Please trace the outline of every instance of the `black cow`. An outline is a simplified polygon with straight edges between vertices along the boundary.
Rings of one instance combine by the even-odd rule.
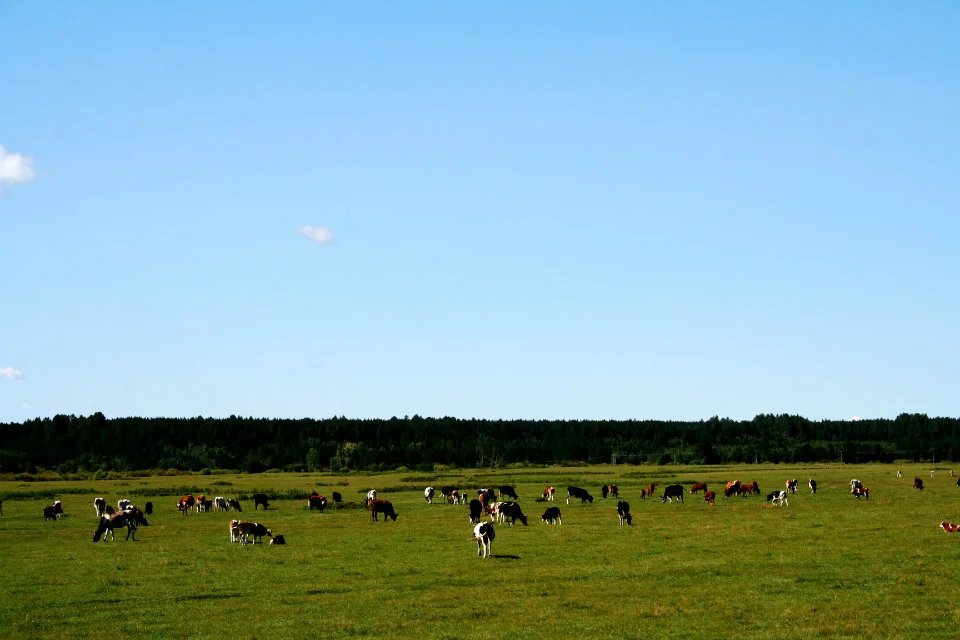
[[[592,504],[593,498],[586,490],[578,487],[572,487],[568,487],[568,496],[567,494],[566,504],[569,504],[570,497],[580,498],[582,504],[589,502]]]
[[[472,499],[469,504],[470,522],[474,524],[479,523],[481,519],[483,511],[483,505],[479,499]]]
[[[602,498],[606,500],[609,494],[609,485],[602,485],[601,490]]]
[[[520,505],[515,502],[507,502],[502,504],[499,510],[503,523],[509,518],[511,527],[519,519],[527,527],[527,517],[522,512]]]
[[[255,504],[255,510],[257,510],[259,506],[263,506],[265,510],[269,508],[269,503],[268,499],[266,495],[262,493],[257,493],[253,495],[253,499]]]
[[[270,545],[285,545],[285,539],[282,534],[278,534],[273,536],[270,541]]]
[[[542,521],[552,525],[555,524],[562,524],[561,517],[561,512],[559,508],[555,506],[547,508],[542,517]]]
[[[238,512],[243,512],[239,501],[235,499],[228,499],[228,507]]]
[[[668,501],[672,502],[673,498],[677,498],[681,503],[683,502],[684,488],[681,484],[676,484],[667,486],[661,499],[662,503]]]
[[[621,527],[625,523],[632,526],[632,516],[630,512],[630,506],[628,502],[620,500],[617,505],[617,510]]]
[[[486,488],[478,490],[478,497],[484,506],[496,502],[496,494],[493,489]]]
[[[332,492],[331,497],[334,503],[341,503],[342,501],[342,497],[341,493],[340,493],[336,491]]]
[[[498,488],[501,501],[505,496],[517,500],[518,496],[515,491],[514,487],[509,485],[502,485]]]
[[[146,505],[145,506],[144,511],[145,515],[152,515],[153,513],[153,504],[150,500],[144,504]]]

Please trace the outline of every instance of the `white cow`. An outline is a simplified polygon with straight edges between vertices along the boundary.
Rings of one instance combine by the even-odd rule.
[[[424,497],[427,503],[432,504],[432,500],[435,492],[434,487],[429,486],[424,489]]]

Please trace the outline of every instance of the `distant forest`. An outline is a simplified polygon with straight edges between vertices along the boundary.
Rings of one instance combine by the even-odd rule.
[[[61,415],[18,423],[0,423],[0,472],[11,473],[51,470],[62,472],[174,469],[182,470],[227,469],[255,473],[273,469],[292,471],[386,470],[404,467],[429,471],[437,465],[464,467],[498,467],[515,464],[607,463],[696,464],[775,462],[890,462],[896,460],[939,462],[958,459],[960,452],[960,419],[901,413],[895,420],[813,421],[794,415],[759,415],[749,421],[714,418],[693,422],[646,420],[494,420],[408,417],[385,419],[355,419],[340,417],[325,419],[202,418],[108,418],[98,413],[85,417]]]

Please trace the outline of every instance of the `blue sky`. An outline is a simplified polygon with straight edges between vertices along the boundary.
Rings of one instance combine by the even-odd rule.
[[[813,418],[896,417],[901,411],[960,417],[960,224],[957,220],[960,132],[960,5],[954,2],[670,3],[274,3],[12,3],[0,5],[0,422],[62,413],[154,416],[383,417],[410,415],[503,418],[748,419],[759,413],[794,413]]]

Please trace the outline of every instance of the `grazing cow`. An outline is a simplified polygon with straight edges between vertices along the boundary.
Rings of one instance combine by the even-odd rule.
[[[339,492],[335,491],[331,493],[331,497],[333,501],[333,502],[338,504],[342,502],[342,496]]]
[[[896,476],[897,478],[901,478],[902,476],[902,471],[898,469]]]
[[[285,545],[285,537],[281,534],[277,534],[270,539],[269,545]]]
[[[60,515],[64,513],[62,506],[61,501],[57,500],[52,504],[45,507],[43,511],[45,521],[50,520],[56,521]]]
[[[111,540],[115,540],[114,529],[125,526],[127,527],[127,533],[126,540],[131,541],[135,541],[135,532],[140,525],[148,526],[148,523],[140,509],[132,506],[131,508],[119,511],[109,516],[102,516],[93,537],[93,543],[101,540],[106,541],[108,533]]]
[[[197,513],[204,512],[209,512],[214,502],[202,494],[201,496],[197,497],[195,505]]]
[[[704,500],[709,504],[714,505],[716,497],[716,492],[711,490],[704,493]]]
[[[808,481],[808,486],[813,494],[816,494],[817,488],[817,483],[815,479],[810,478]]]
[[[225,497],[221,496],[216,496],[214,499],[214,510],[218,512],[223,511],[228,511],[228,506]]]
[[[119,499],[117,503],[119,511],[123,511],[133,506],[132,502],[127,499]]]
[[[652,498],[654,497],[654,495],[657,485],[654,483],[649,483],[647,487],[646,488],[646,496]]]
[[[850,488],[851,486],[851,491],[852,491],[857,488],[863,488],[863,484],[861,480],[857,479],[852,479],[849,484]]]
[[[97,497],[94,501],[94,507],[98,518],[102,518],[104,514],[106,506],[106,500],[102,497]]]
[[[495,538],[495,532],[492,524],[484,522],[476,525],[473,530],[473,540],[477,541],[478,556],[485,558],[492,557],[492,542]]]
[[[609,485],[604,485],[601,488],[602,499],[607,499],[609,492]]]
[[[432,504],[433,497],[435,492],[434,487],[429,486],[424,489],[424,497],[428,504]]]
[[[462,495],[457,489],[453,489],[450,493],[447,501],[451,504],[459,504],[465,499],[465,495]]]
[[[913,480],[913,489],[918,491],[922,491],[924,487],[922,479],[919,477],[915,477]]]
[[[378,513],[384,513],[384,522],[386,522],[388,517],[392,518],[393,522],[397,520],[398,514],[394,511],[394,507],[390,501],[381,499],[373,499],[369,504],[373,521],[378,521]]]
[[[611,498],[620,499],[619,492],[619,487],[615,484],[611,484],[609,487],[609,493]]]
[[[632,525],[632,516],[630,512],[630,506],[628,502],[620,500],[617,505],[617,511],[619,518],[619,523],[622,527],[625,523],[628,525]]]
[[[193,495],[188,494],[185,496],[181,497],[177,504],[177,509],[183,513],[183,515],[187,515],[188,513],[193,507],[196,501]]]
[[[567,493],[566,504],[569,504],[570,497],[581,498],[581,504],[588,502],[593,503],[593,497],[584,489],[577,487],[570,486]]]
[[[228,499],[228,506],[232,509],[238,512],[242,512],[241,504],[238,500],[234,499]]]
[[[946,521],[942,521],[939,526],[943,529],[944,532],[960,532],[960,524],[952,523]]]
[[[791,479],[786,481],[785,485],[788,492],[795,494],[797,489],[798,483],[798,479]]]
[[[241,545],[245,545],[250,543],[257,544],[258,538],[262,545],[262,539],[264,535],[272,538],[272,532],[263,525],[258,523],[253,522],[239,521],[236,526],[238,531],[238,535]]]
[[[707,484],[700,482],[695,482],[691,485],[690,492],[693,495],[701,491],[707,492]]]
[[[542,517],[542,521],[548,524],[554,525],[555,524],[562,524],[561,517],[561,512],[559,508],[555,506],[552,506],[547,508]]]
[[[253,498],[255,505],[255,512],[259,506],[263,506],[265,510],[269,508],[269,503],[268,499],[266,495],[262,493],[254,493]]]
[[[527,518],[523,513],[519,504],[515,502],[498,503],[497,513],[499,522],[505,522],[508,520],[511,527],[519,519],[525,527],[528,525]]]
[[[315,492],[308,497],[308,509],[312,510],[316,509],[323,513],[327,504],[327,500],[325,496],[320,495]]]
[[[152,515],[153,513],[153,504],[150,500],[145,503],[144,511],[145,515]]]
[[[496,501],[497,499],[496,494],[492,488],[486,488],[478,490],[478,497],[484,506],[486,506]]]
[[[778,491],[774,491],[767,495],[767,501],[771,502],[772,505],[777,506],[787,506],[788,502],[787,498],[788,492],[785,490]]]
[[[641,491],[640,496],[641,500],[645,500],[647,496],[647,492],[645,488],[642,488]]]
[[[447,485],[449,486],[442,486],[440,489],[440,494],[442,498],[450,504],[455,504],[456,500],[453,495],[457,488]]]
[[[744,496],[749,495],[760,494],[760,489],[757,481],[754,481],[748,485],[749,484],[741,484],[740,491],[740,495]]]
[[[474,524],[479,523],[482,516],[483,510],[483,505],[480,500],[476,499],[470,500],[469,506],[470,522]]]
[[[724,493],[725,497],[730,497],[739,494],[741,485],[741,482],[738,480],[734,480],[729,482],[725,486]]]
[[[543,490],[542,498],[546,501],[554,501],[555,492],[555,488],[552,486],[548,486]]]
[[[852,493],[858,500],[862,497],[869,499],[870,489],[865,487],[861,486],[853,489]]]
[[[666,486],[660,502],[672,502],[673,498],[677,498],[681,503],[683,502],[684,488],[681,484],[677,484]]]
[[[503,499],[505,497],[509,497],[517,501],[518,497],[514,487],[509,485],[502,485],[498,487],[499,495],[500,499]]]

